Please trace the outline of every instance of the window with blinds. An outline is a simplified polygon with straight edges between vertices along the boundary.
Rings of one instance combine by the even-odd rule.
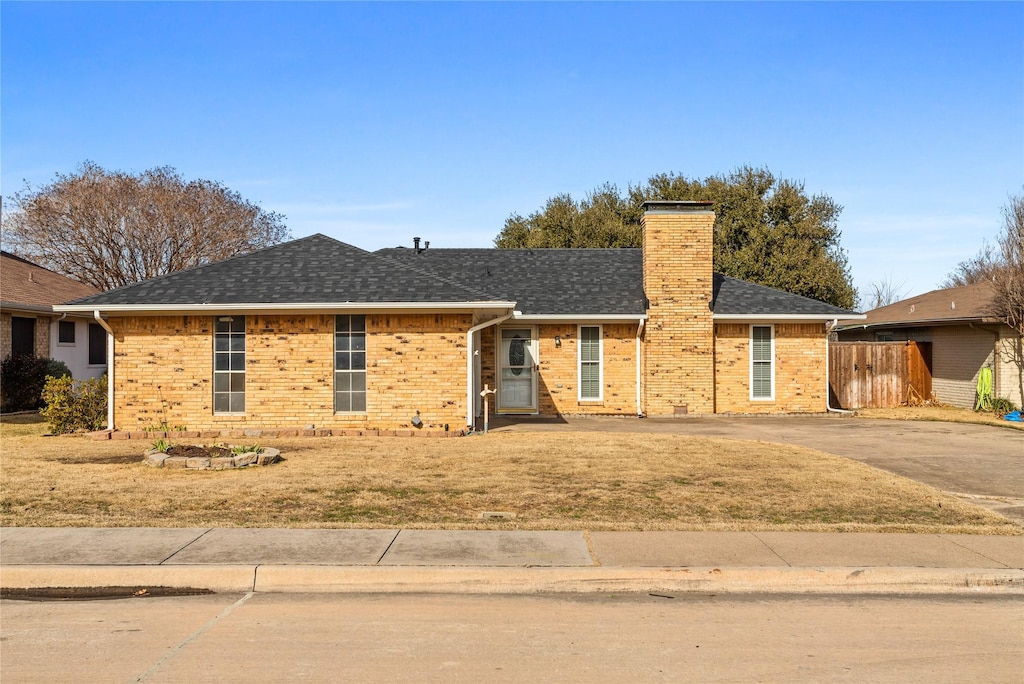
[[[773,326],[751,326],[751,399],[758,400],[769,400],[774,399],[773,334]]]
[[[579,326],[578,340],[579,338],[579,391],[578,398],[582,401],[598,401],[602,399],[602,331],[601,326]]]

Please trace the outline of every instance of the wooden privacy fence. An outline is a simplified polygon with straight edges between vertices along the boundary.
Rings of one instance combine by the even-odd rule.
[[[932,394],[931,342],[900,341],[896,342],[831,342],[829,348],[829,382],[833,405],[845,409],[890,407],[929,400]]]

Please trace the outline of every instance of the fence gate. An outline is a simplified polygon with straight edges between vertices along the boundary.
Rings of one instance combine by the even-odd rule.
[[[891,407],[930,399],[932,393],[931,342],[898,341],[894,342],[831,342],[829,348],[829,382],[833,405],[846,409]]]

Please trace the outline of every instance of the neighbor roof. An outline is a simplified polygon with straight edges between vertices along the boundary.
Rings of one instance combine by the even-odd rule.
[[[72,302],[76,306],[130,306],[134,307],[209,304],[295,305],[299,304],[396,303],[514,302],[523,316],[644,316],[647,305],[643,290],[642,250],[638,249],[426,249],[390,248],[371,253],[319,234],[223,261],[187,270]],[[716,315],[762,317],[780,316],[849,317],[851,312],[821,302],[715,274],[713,309]]]
[[[81,283],[37,265],[23,258],[0,250],[0,307],[7,309],[49,310],[53,305],[99,292],[95,287]]]
[[[863,321],[841,321],[840,327],[857,327],[949,324],[974,321],[994,320],[991,310],[994,296],[993,285],[987,281],[959,287],[935,290],[892,304],[869,311]]]

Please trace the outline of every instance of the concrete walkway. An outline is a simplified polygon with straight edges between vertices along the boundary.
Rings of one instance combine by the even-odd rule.
[[[9,589],[56,587],[161,587],[264,592],[354,592],[525,593],[548,592],[714,592],[891,593],[1024,592],[1024,537],[927,534],[765,532],[629,532],[362,530],[358,529],[4,528],[0,531],[0,588]]]

